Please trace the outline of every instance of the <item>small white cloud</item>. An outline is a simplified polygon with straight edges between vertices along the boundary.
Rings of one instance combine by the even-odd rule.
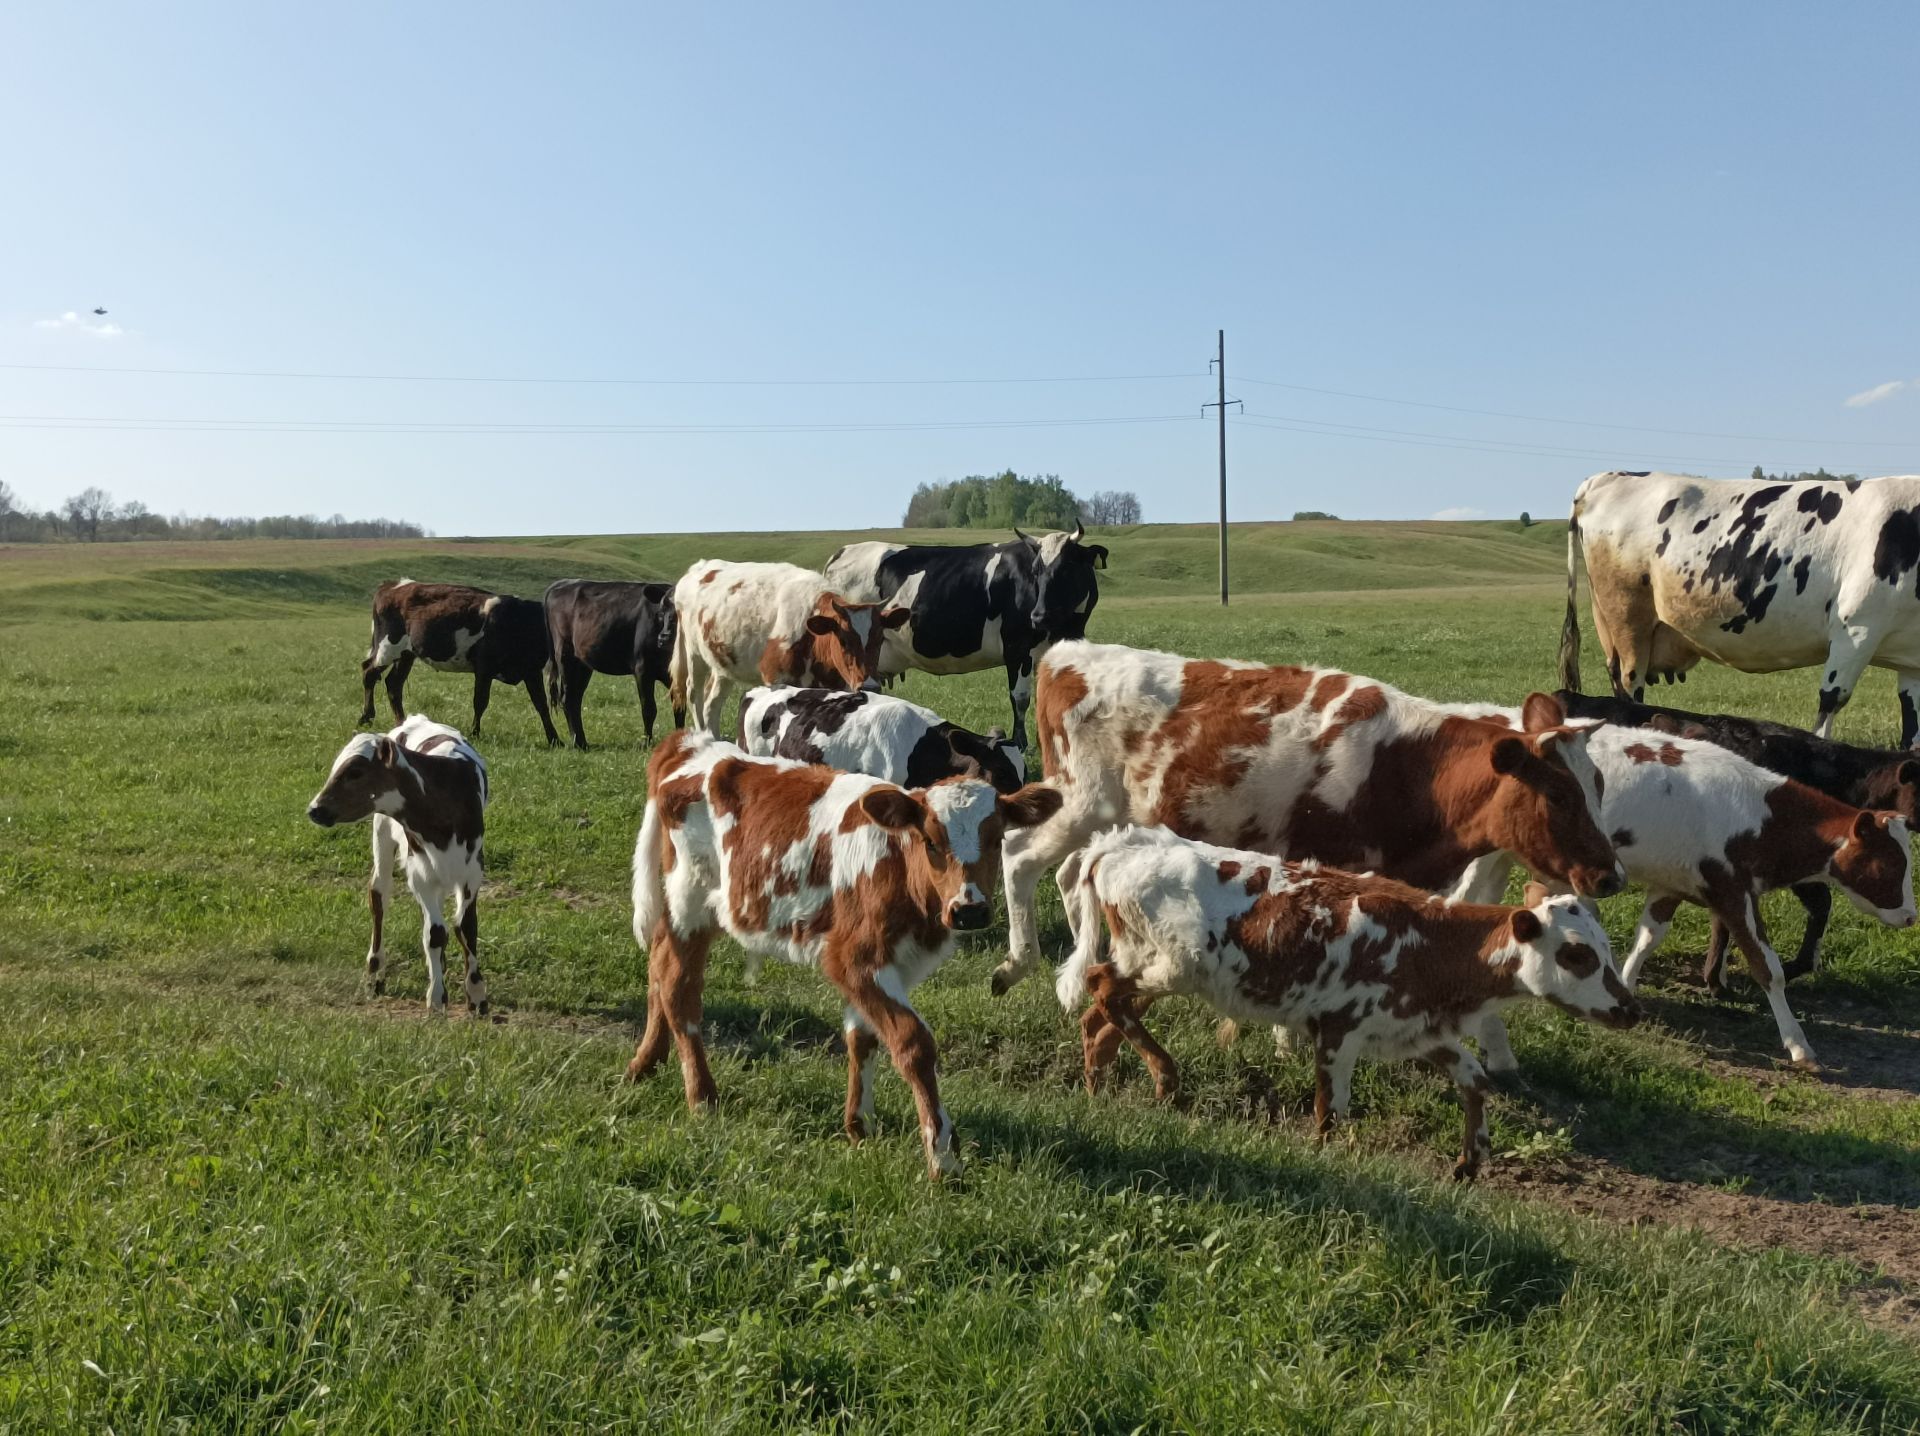
[[[102,339],[115,339],[123,336],[128,332],[119,325],[92,315],[83,315],[76,311],[67,311],[56,318],[33,321],[36,329],[81,333]]]
[[[1479,508],[1463,506],[1445,508],[1432,514],[1429,518],[1434,521],[1461,521],[1484,518],[1487,514]]]
[[[1846,407],[1863,408],[1887,398],[1910,386],[1908,381],[1895,380],[1882,383],[1845,399],[1844,403]]]

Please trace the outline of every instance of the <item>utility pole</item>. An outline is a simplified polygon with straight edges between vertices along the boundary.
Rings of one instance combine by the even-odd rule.
[[[1227,483],[1226,410],[1230,402],[1239,405],[1239,400],[1229,401],[1226,397],[1224,347],[1224,329],[1218,331],[1218,354],[1209,367],[1215,367],[1218,377],[1218,402],[1213,404],[1203,404],[1202,409],[1216,408],[1218,416],[1219,492],[1219,527],[1218,550],[1220,601],[1224,607],[1228,604],[1229,592],[1227,534]]]

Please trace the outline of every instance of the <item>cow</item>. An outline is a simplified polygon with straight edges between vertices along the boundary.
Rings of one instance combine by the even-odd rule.
[[[928,1173],[937,1180],[959,1174],[950,1120],[938,1097],[933,1035],[909,1002],[911,991],[950,956],[957,933],[985,928],[1003,833],[1042,821],[1059,809],[1059,794],[1035,784],[1005,796],[979,780],[952,780],[914,791],[871,777],[778,759],[756,758],[706,733],[678,730],[658,745],[648,765],[648,801],[634,852],[634,935],[649,957],[646,1029],[626,1074],[634,1082],[657,1068],[671,1042],[678,1047],[688,1106],[696,1111],[718,1100],[701,1036],[702,996],[709,950],[722,931],[746,948],[750,968],[769,955],[816,968],[842,993],[849,1060],[845,1129],[855,1142],[865,1139],[872,1112],[872,1066],[882,1044],[915,1094]]]
[[[372,994],[384,993],[386,964],[383,942],[385,918],[391,903],[396,859],[403,855],[407,884],[423,913],[423,938],[429,978],[427,997],[428,1012],[444,1015],[448,1005],[444,970],[448,933],[442,917],[448,900],[455,902],[454,928],[466,957],[465,995],[472,1016],[486,1015],[490,1003],[478,959],[478,893],[483,880],[484,811],[490,795],[485,761],[458,730],[415,714],[386,734],[357,734],[338,752],[325,783],[307,807],[309,820],[325,828],[372,818],[372,869],[368,892],[372,933],[365,969]]]
[[[905,610],[883,613],[880,604],[850,602],[834,592],[822,574],[790,564],[702,560],[692,564],[674,587],[673,599],[678,621],[672,649],[670,699],[676,712],[688,712],[695,727],[712,732],[731,683],[790,684],[851,690],[874,685],[884,633],[908,622]]]
[[[593,673],[632,675],[639,696],[646,737],[652,741],[657,713],[654,687],[670,685],[670,664],[676,626],[671,584],[570,579],[550,584],[543,599],[551,648],[547,672],[550,699],[563,713],[576,749],[588,749],[581,719],[582,700]],[[674,711],[676,727],[683,723],[683,713]]]
[[[1858,808],[1756,765],[1713,743],[1662,732],[1602,725],[1588,739],[1588,749],[1603,779],[1603,820],[1629,877],[1645,886],[1646,898],[1633,948],[1622,965],[1622,976],[1631,988],[1684,901],[1706,907],[1727,929],[1768,1002],[1793,1064],[1814,1071],[1817,1061],[1785,999],[1785,975],[1760,922],[1759,897],[1772,889],[1816,882],[1836,887],[1862,911],[1893,927],[1910,927],[1916,915],[1907,823],[1897,813]]]
[[[1024,534],[1016,528],[1013,542],[952,546],[865,542],[843,546],[830,557],[825,572],[834,589],[850,597],[889,603],[910,612],[911,622],[891,635],[881,657],[881,673],[889,677],[911,669],[942,675],[1005,666],[1013,719],[1012,741],[1024,750],[1027,742],[1026,720],[1035,663],[1054,642],[1083,638],[1099,593],[1095,570],[1106,568],[1108,551],[1104,545],[1084,543],[1084,525],[1069,533]]]
[[[812,688],[760,687],[742,696],[736,742],[753,756],[775,756],[867,774],[911,788],[925,787],[952,776],[985,780],[1001,793],[1013,793],[1025,783],[1025,755],[996,727],[983,736],[944,720],[934,711],[897,697],[861,690],[851,692]]]
[[[1560,653],[1561,687],[1580,690],[1577,564],[1583,553],[1592,590],[1593,615],[1614,694],[1640,701],[1649,681],[1680,679],[1704,657],[1750,673],[1822,665],[1815,733],[1826,738],[1868,665],[1894,670],[1901,707],[1901,747],[1920,741],[1920,476],[1799,482],[1705,480],[1671,474],[1621,471],[1594,475],[1581,484],[1573,501],[1568,534],[1568,599]]]
[[[994,973],[993,989],[1004,993],[1039,961],[1032,902],[1039,877],[1108,825],[1131,822],[1158,824],[1198,840],[1381,873],[1427,889],[1444,890],[1464,879],[1478,858],[1512,852],[1539,877],[1564,880],[1584,895],[1605,896],[1621,890],[1625,877],[1590,808],[1589,795],[1571,765],[1587,739],[1545,693],[1527,699],[1525,731],[1457,714],[1373,680],[1334,670],[1195,659],[1111,645],[1071,642],[1055,646],[1039,664],[1036,709],[1040,752],[1047,778],[1066,798],[1056,819],[1009,842],[1006,857],[1010,957]],[[1506,1073],[1516,1065],[1497,1021],[1490,1019],[1484,1037],[1489,1069]]]
[[[364,705],[358,721],[362,726],[373,722],[375,685],[385,671],[385,684],[395,724],[405,721],[404,686],[417,658],[435,669],[474,674],[472,733],[478,736],[493,682],[524,685],[543,726],[549,746],[559,745],[541,680],[550,656],[544,606],[539,602],[460,585],[417,582],[404,578],[381,583],[374,592],[370,648],[362,666]]]
[[[1920,763],[1910,749],[1884,749],[1855,746],[1817,737],[1789,725],[1733,715],[1705,714],[1649,705],[1618,697],[1587,696],[1563,689],[1555,695],[1573,718],[1599,720],[1627,727],[1648,728],[1714,743],[1769,771],[1797,781],[1851,806],[1896,812],[1911,826],[1920,821]],[[1791,889],[1806,910],[1807,919],[1799,951],[1782,969],[1786,981],[1815,971],[1832,904],[1831,888],[1823,882],[1797,884]],[[1702,975],[1710,991],[1722,992],[1728,930],[1716,917]]]
[[[1630,1028],[1640,1013],[1614,967],[1604,927],[1572,896],[1555,898],[1531,884],[1523,907],[1456,903],[1393,880],[1188,840],[1165,829],[1127,826],[1103,834],[1063,863],[1059,878],[1077,934],[1076,948],[1057,978],[1056,993],[1069,1014],[1091,993],[1082,1022],[1084,1070],[1092,1092],[1124,1039],[1142,1055],[1163,1101],[1175,1094],[1179,1069],[1140,1021],[1147,1006],[1163,996],[1197,996],[1227,1016],[1303,1031],[1312,1043],[1316,1075],[1315,1119],[1322,1138],[1346,1115],[1355,1061],[1422,1059],[1455,1080],[1465,1111],[1463,1144],[1453,1177],[1471,1179],[1491,1152],[1484,1104],[1489,1075],[1462,1040],[1502,1007],[1530,995],[1608,1027]]]

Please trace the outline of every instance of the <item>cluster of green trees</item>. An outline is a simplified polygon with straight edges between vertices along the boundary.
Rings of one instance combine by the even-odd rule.
[[[912,494],[902,526],[931,528],[1070,529],[1077,524],[1130,524],[1142,522],[1142,507],[1135,493],[1105,490],[1082,500],[1055,475],[1023,476],[1009,470],[990,476],[975,475],[952,481],[920,484]]]
[[[350,520],[339,513],[324,519],[311,515],[287,515],[256,518],[176,515],[170,517],[153,513],[138,500],[118,504],[106,490],[91,486],[67,498],[59,508],[37,511],[22,506],[11,487],[0,480],[0,542],[29,542],[234,539],[243,538],[317,539],[326,538],[422,538],[429,532],[418,524],[384,519]]]
[[[1833,474],[1822,468],[1809,472],[1770,474],[1757,464],[1752,470],[1751,479],[1757,482],[1830,482],[1841,483],[1858,480],[1858,474]]]

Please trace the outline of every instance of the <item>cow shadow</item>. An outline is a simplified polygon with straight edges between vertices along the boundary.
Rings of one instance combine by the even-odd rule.
[[[1836,1088],[1920,1094],[1920,1036],[1875,1026],[1886,1017],[1871,1006],[1837,996],[1829,982],[1813,987],[1789,987],[1789,1001],[1822,1065],[1819,1073],[1808,1078]],[[1774,1081],[1782,1074],[1785,1055],[1771,1011],[1755,987],[1737,984],[1729,997],[1713,997],[1703,987],[1691,992],[1646,992],[1638,993],[1643,1009],[1669,1031],[1708,1058],[1747,1071],[1758,1082]]]

